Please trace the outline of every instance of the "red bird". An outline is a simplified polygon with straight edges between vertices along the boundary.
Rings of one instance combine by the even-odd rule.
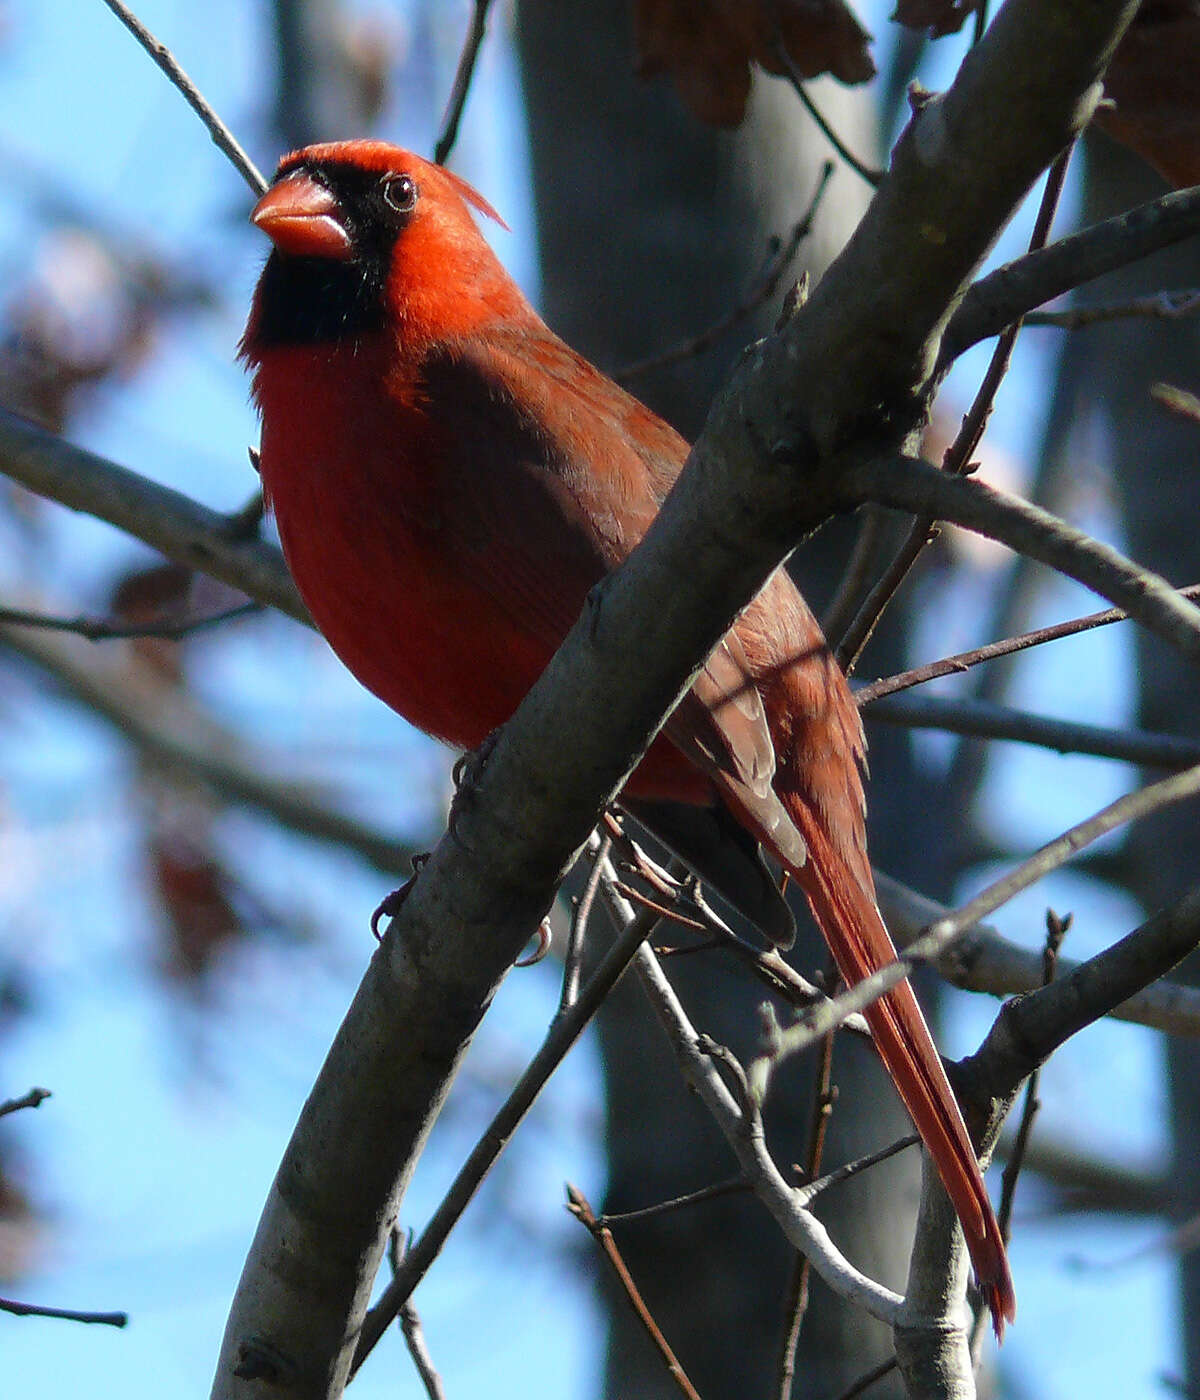
[[[552,334],[508,276],[477,229],[471,211],[498,218],[485,200],[456,175],[390,145],[359,141],[309,147],[287,157],[251,217],[274,245],[256,292],[242,347],[262,417],[261,475],[292,574],[320,630],[357,678],[418,728],[471,750],[510,717],[578,617],[590,588],[635,548],[684,464],[689,446],[675,431]],[[757,855],[760,842],[803,888],[844,979],[852,985],[896,956],[877,905],[865,846],[861,724],[850,692],[807,605],[784,571],[778,570],[728,634],[626,785],[622,799],[780,944],[791,942],[792,922]],[[866,1012],[877,1048],[938,1169],[964,1228],[974,1268],[999,1332],[1016,1311],[1006,1252],[961,1115],[914,995],[905,982]]]

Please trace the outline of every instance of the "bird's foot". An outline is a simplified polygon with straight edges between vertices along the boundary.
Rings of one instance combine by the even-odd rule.
[[[448,817],[448,826],[452,834],[456,834],[457,824],[464,812],[470,805],[487,763],[499,739],[502,729],[498,727],[488,734],[478,747],[461,755],[454,764],[451,775],[455,790],[450,806]]]
[[[370,928],[377,941],[382,941],[381,923],[384,918],[391,919],[396,917],[409,895],[421,870],[430,857],[430,852],[415,854],[411,859],[413,874],[400,886],[389,893],[373,912],[370,921]]]

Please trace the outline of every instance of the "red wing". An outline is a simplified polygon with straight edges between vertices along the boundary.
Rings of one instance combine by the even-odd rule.
[[[433,442],[445,444],[436,467],[444,474],[440,496],[455,527],[461,560],[518,627],[535,633],[555,649],[582,609],[589,588],[624,559],[642,537],[687,457],[687,444],[671,428],[553,336],[496,329],[444,349],[423,366],[423,398]],[[804,845],[773,791],[774,751],[761,699],[739,641],[732,631],[714,652],[666,728],[673,743],[716,782],[718,789],[782,853],[798,866],[804,860]]]

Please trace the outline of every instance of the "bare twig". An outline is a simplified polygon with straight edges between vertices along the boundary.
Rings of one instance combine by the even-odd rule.
[[[821,619],[822,630],[831,646],[836,648],[860,607],[878,572],[879,562],[891,529],[891,520],[885,509],[869,503],[859,511],[857,532],[852,550],[834,596]]]
[[[589,1232],[600,1247],[613,1270],[630,1305],[662,1359],[670,1375],[681,1392],[690,1400],[700,1400],[699,1395],[657,1324],[639,1291],[607,1226],[598,1219],[584,1194],[573,1184],[567,1182],[568,1210]]]
[[[814,1201],[828,1190],[845,1182],[921,1142],[919,1134],[912,1133],[904,1136],[872,1152],[845,1164],[812,1181],[807,1182],[801,1189],[801,1195],[806,1202]]]
[[[794,1380],[796,1352],[804,1319],[808,1308],[811,1267],[807,1256],[797,1253],[794,1258],[784,1308],[785,1324],[778,1363],[776,1393],[779,1400],[790,1400]],[[809,1132],[809,1140],[804,1172],[805,1182],[812,1183],[819,1173],[830,1119],[836,1095],[832,1085],[832,1065],[834,1036],[832,1032],[824,1038],[814,1087],[813,1110]]]
[[[861,707],[881,698],[947,675],[962,673],[984,662],[1014,654],[1020,651],[1128,619],[1128,614],[1117,608],[1110,608],[981,646],[887,677],[860,686],[855,692],[856,701]],[[1194,600],[1200,598],[1200,584],[1178,590],[1181,596]]]
[[[202,95],[166,46],[157,39],[121,0],[104,0],[105,4],[130,31],[200,118],[214,142],[239,172],[257,197],[267,189],[266,181],[229,130]]]
[[[278,549],[262,541],[237,537],[237,516],[230,517],[204,507],[188,497],[88,451],[61,440],[16,413],[0,408],[0,471],[29,490],[100,519],[159,550],[169,558],[218,578],[258,602],[274,607],[300,621],[311,622]]]
[[[836,131],[819,110],[804,84],[798,77],[788,55],[783,51],[782,56],[789,69],[789,75],[800,100],[811,118],[845,163],[866,182],[874,188],[880,183],[883,177],[883,171],[869,165],[854,154],[838,135]]]
[[[595,835],[588,849],[592,862],[586,883],[572,916],[563,961],[563,974],[559,1004],[556,1015],[559,1019],[568,1012],[578,998],[583,953],[587,927],[593,908],[600,879],[601,863],[611,851],[612,837],[607,833]]]
[[[819,1275],[838,1296],[857,1304],[873,1316],[893,1326],[899,1316],[902,1302],[898,1295],[864,1275],[839,1252],[822,1225],[802,1203],[801,1188],[793,1188],[786,1182],[766,1147],[760,1120],[747,1121],[747,1103],[737,1101],[714,1063],[711,1042],[697,1034],[651,950],[643,944],[636,957],[639,980],[665,1030],[685,1078],[705,1102],[756,1192],[794,1247],[810,1256]],[[620,920],[628,919],[633,910],[613,888],[612,877],[606,873],[601,889]]]
[[[805,214],[793,227],[786,241],[772,249],[758,281],[728,312],[704,330],[668,349],[625,366],[613,374],[618,383],[625,384],[651,371],[702,354],[742,321],[752,314],[773,296],[782,277],[795,258],[800,246],[809,234],[834,168],[831,163],[825,162],[819,175],[816,189]]]
[[[460,122],[470,88],[479,52],[486,33],[486,22],[491,0],[474,0],[471,22],[460,56],[451,93],[443,119],[442,129],[436,144],[434,157],[436,164],[445,164],[457,140]]]
[[[1120,1003],[1172,969],[1200,943],[1200,887],[1195,887],[1173,905],[1157,913],[1131,933],[1041,989],[1006,1003],[979,1052],[960,1063],[961,1080],[969,1095],[986,1085],[987,1101],[1003,1101],[1039,1065],[1072,1036],[1114,1010]]]
[[[387,874],[408,874],[412,851],[402,841],[334,806],[291,776],[275,775],[265,769],[263,748],[253,748],[193,701],[173,691],[167,699],[161,682],[144,664],[92,649],[74,637],[16,629],[0,633],[0,646],[33,662],[74,698],[106,722],[149,757],[201,780],[226,798],[252,806],[292,829],[353,851]]]
[[[855,1400],[894,1371],[898,1365],[897,1357],[892,1356],[863,1374],[838,1396],[835,1400]]]
[[[30,1304],[4,1298],[0,1298],[0,1310],[15,1316],[30,1317],[39,1317],[71,1321],[87,1324],[102,1325],[123,1328],[129,1323],[128,1313],[120,1312],[95,1312],[56,1308]]]
[[[794,64],[781,35],[777,16],[775,15],[774,54],[808,114],[837,153],[848,166],[873,188],[877,187],[883,178],[883,172],[866,164],[851,151],[820,112],[804,85],[805,81]]]
[[[430,1400],[447,1400],[441,1378],[432,1361],[417,1311],[409,1297],[400,1308],[399,1323],[411,1358]],[[400,1267],[409,1242],[398,1227],[393,1227],[389,1241],[389,1262],[394,1276]]]
[[[748,1123],[741,1104],[736,1101],[691,1024],[652,952],[643,946],[637,960],[639,978],[665,1028],[687,1082],[700,1094],[752,1182],[756,1193],[772,1213],[790,1242],[809,1256],[821,1277],[837,1295],[864,1308],[869,1314],[890,1325],[895,1325],[903,1302],[898,1295],[862,1274],[839,1252],[818,1220],[802,1205],[799,1191],[787,1184],[767,1150],[760,1124]]]
[[[249,600],[205,616],[136,624],[129,624],[108,618],[89,617],[82,615],[71,618],[12,608],[0,607],[0,624],[72,633],[93,641],[103,640],[157,638],[173,640],[216,625],[222,622],[261,611],[262,604]]]
[[[1026,1083],[1021,1114],[1001,1180],[1001,1197],[997,1212],[997,1221],[1006,1247],[1011,1239],[1011,1221],[1017,1183],[1026,1161],[1034,1120],[1041,1107],[1038,1096],[1042,1066],[1038,1065],[1030,1074]],[[1054,980],[1060,949],[1072,922],[1072,915],[1061,918],[1049,908],[1046,912],[1046,935],[1043,952],[1043,985],[1047,986]],[[986,1333],[986,1310],[982,1307],[977,1310],[972,1328],[971,1347],[974,1364],[978,1367],[983,1339]]]
[[[1131,319],[1148,319],[1170,321],[1187,319],[1200,313],[1200,289],[1182,289],[1174,291],[1164,291],[1118,303],[1076,306],[1062,311],[1052,312],[1033,311],[1025,316],[1024,323],[1027,327],[1052,327],[1072,331],[1116,320]]]
[[[716,1183],[678,1197],[633,1210],[613,1213],[605,1212],[597,1219],[605,1226],[634,1223],[699,1204],[731,1194],[741,1193],[751,1189],[751,1183],[745,1178],[740,1176],[727,1181]]]
[[[1121,729],[1053,719],[982,700],[908,696],[891,698],[868,706],[866,717],[907,728],[926,729],[1032,745],[1063,754],[1084,754],[1177,772],[1200,762],[1200,740],[1169,734],[1133,729]]]
[[[51,1091],[40,1087],[34,1087],[18,1098],[7,1099],[0,1103],[0,1118],[27,1108],[36,1108],[48,1098],[52,1096]]]
[[[364,1319],[352,1370],[357,1371],[436,1258],[448,1236],[501,1152],[545,1085],[657,923],[658,915],[646,912],[628,920],[622,932],[568,1011],[554,1020],[545,1040],[455,1177],[451,1187],[380,1298]]]

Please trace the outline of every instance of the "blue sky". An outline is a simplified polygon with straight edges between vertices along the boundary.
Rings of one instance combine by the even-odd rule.
[[[36,1010],[5,1043],[2,1093],[44,1082],[56,1097],[3,1129],[16,1140],[47,1221],[30,1271],[11,1291],[34,1302],[132,1312],[126,1333],[1,1317],[8,1394],[206,1396],[226,1308],[268,1184],[298,1108],[370,950],[365,920],[382,893],[378,874],[235,813],[220,824],[229,861],[252,861],[256,885],[320,934],[319,947],[268,940],[242,949],[224,970],[207,1007],[167,998],[149,965],[153,912],[144,902],[135,824],[120,797],[133,791],[126,748],[103,726],[37,689],[30,673],[5,667],[0,700],[15,719],[0,747],[0,867],[7,957],[19,959],[36,994]],[[179,98],[98,0],[54,0],[6,11],[7,41],[0,53],[0,158],[61,184],[84,209],[229,287],[228,306],[168,330],[135,381],[97,396],[74,427],[77,440],[221,509],[240,505],[254,485],[244,456],[257,431],[233,352],[263,251],[245,221],[249,196]],[[600,1197],[599,1084],[593,1049],[577,1048],[517,1145],[521,1189],[503,1172],[417,1296],[431,1348],[452,1395],[537,1393],[546,1400],[593,1395],[602,1346],[587,1281],[595,1265],[560,1209],[565,1177]],[[447,759],[362,692],[315,639],[279,620],[261,620],[195,649],[198,690],[281,768],[324,783],[350,806],[398,833],[429,827],[444,796]],[[1034,1220],[1021,1226],[1014,1252],[1022,1315],[1004,1350],[1003,1367],[1045,1397],[1157,1393],[1157,1372],[1176,1369],[1171,1264],[1159,1254],[1097,1273],[1076,1266],[1128,1260],[1156,1236],[1153,1227]],[[1043,1084],[1047,1125],[1109,1150],[1113,1093],[1131,1105],[1122,1152],[1146,1162],[1164,1145],[1157,1045],[1144,1031],[1102,1026],[1057,1057]],[[265,166],[272,156],[252,144],[269,78],[264,9],[233,1],[146,0],[139,9]],[[449,1111],[412,1190],[405,1218],[419,1225],[490,1106],[536,1043],[555,1003],[554,971],[544,967],[510,976],[473,1052],[460,1104]],[[514,69],[494,24],[455,163],[487,193],[516,232],[496,241],[523,286],[536,290]],[[1000,836],[1037,843],[1113,796],[1130,776],[1112,765],[1009,750],[1004,775],[989,788],[988,813]],[[1064,645],[1027,672],[1023,700],[1043,713],[1070,712],[1081,666],[1097,679],[1092,720],[1118,719],[1129,702],[1125,644],[1112,632]],[[54,572],[43,584],[64,611],[98,611],[114,569],[141,554],[107,527],[60,511],[53,516]],[[996,920],[1011,936],[1036,943],[1045,904],[1076,909],[1075,956],[1124,933],[1136,916],[1127,903],[1067,874],[1035,891]],[[1001,399],[994,438],[1018,457],[1031,448],[1050,338],[1028,339]],[[0,267],[22,270],[35,230],[24,177],[0,193]],[[354,1384],[362,1398],[421,1394],[397,1343]],[[931,609],[921,655],[957,649],[970,598]],[[952,1053],[973,1049],[995,1007],[958,998],[947,1029]],[[427,151],[439,112],[412,106],[389,113],[386,134]],[[1090,605],[1066,586],[1045,601],[1046,621]],[[964,364],[954,383],[965,398],[986,350]],[[448,35],[461,32],[469,6],[442,6]],[[455,53],[448,47],[437,82],[447,91]],[[16,582],[12,560],[0,566],[0,583]],[[1001,246],[1007,256],[1021,245],[1019,228]],[[1094,524],[1104,525],[1104,495],[1096,494]]]

